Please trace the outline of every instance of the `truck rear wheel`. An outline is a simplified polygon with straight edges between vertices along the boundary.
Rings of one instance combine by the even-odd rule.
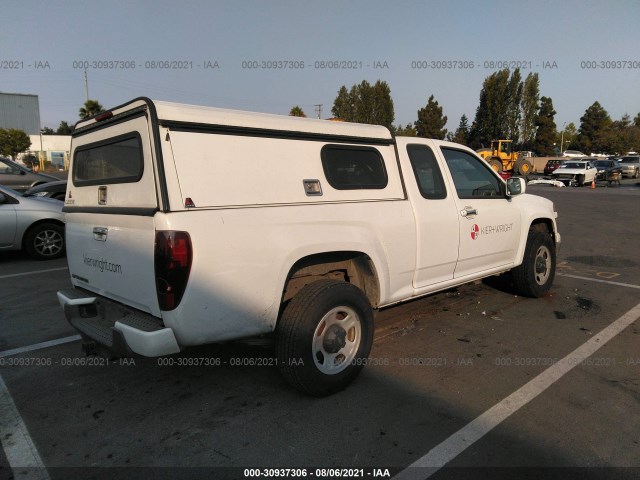
[[[530,231],[528,235],[527,243],[522,264],[512,270],[513,279],[517,292],[521,295],[535,298],[540,297],[549,290],[553,282],[555,276],[556,262],[556,251],[555,244],[552,240],[549,233],[537,231]]]
[[[360,289],[348,283],[334,280],[321,280],[305,286],[293,298],[286,307],[278,324],[276,346],[279,369],[286,381],[296,389],[306,394],[319,397],[329,395],[343,389],[355,379],[365,364],[372,345],[374,329],[373,310],[367,298]]]

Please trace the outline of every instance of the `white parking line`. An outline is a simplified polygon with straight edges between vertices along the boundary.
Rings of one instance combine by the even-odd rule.
[[[0,430],[2,434],[0,438],[6,457],[13,471],[15,478],[34,480],[49,480],[50,478],[47,471],[37,450],[1,376],[0,377]]]
[[[640,318],[640,303],[611,324],[561,360],[543,372],[512,394],[485,412],[431,450],[393,478],[397,480],[423,480],[429,477],[487,434],[510,416],[539,395],[574,368],[579,365],[626,328]]]
[[[81,339],[81,335],[74,335],[58,339],[47,341],[41,343],[35,344],[29,346],[21,347],[13,349],[0,352],[0,358],[16,355],[23,353],[46,348],[58,345],[72,342]]]
[[[30,275],[44,273],[52,272],[57,271],[66,270],[69,268],[67,267],[58,267],[60,268],[56,268],[41,270],[34,271],[21,273],[5,275],[0,276],[0,279],[14,278],[17,277]]]
[[[575,275],[560,273],[556,273],[557,276],[561,276],[565,277],[602,283],[630,288],[640,289],[640,285],[626,284],[628,283],[615,282],[607,280],[597,279],[588,277],[584,277]]]

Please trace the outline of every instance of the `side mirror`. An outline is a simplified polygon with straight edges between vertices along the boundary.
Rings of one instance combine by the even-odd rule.
[[[506,193],[507,197],[511,197],[519,195],[525,193],[526,189],[526,182],[524,178],[518,177],[512,177],[507,180],[507,191]]]

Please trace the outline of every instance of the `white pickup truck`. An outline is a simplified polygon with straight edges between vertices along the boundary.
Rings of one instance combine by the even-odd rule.
[[[538,298],[550,288],[555,275],[556,249],[560,241],[552,202],[526,193],[524,180],[514,177],[505,183],[473,150],[454,143],[418,138],[394,137],[385,127],[244,112],[163,102],[139,98],[77,124],[72,137],[71,167],[65,201],[67,254],[72,286],[57,293],[67,319],[82,335],[89,349],[120,355],[164,356],[180,352],[184,347],[275,333],[277,362],[285,379],[298,390],[316,396],[328,395],[347,386],[363,367],[373,342],[374,310],[510,270],[517,293]]]

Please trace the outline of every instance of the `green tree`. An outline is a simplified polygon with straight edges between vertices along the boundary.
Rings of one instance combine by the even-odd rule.
[[[612,152],[622,155],[630,151],[636,151],[636,147],[640,147],[640,127],[631,122],[631,117],[625,113],[621,119],[613,122],[611,127],[609,139],[609,144]]]
[[[640,127],[640,113],[638,113],[634,119],[634,124],[636,127]]]
[[[455,132],[450,138],[450,141],[466,145],[468,141],[470,132],[470,128],[468,124],[468,119],[464,113],[460,119],[459,125]]]
[[[508,139],[511,135],[515,135],[515,126],[519,117],[517,112],[520,107],[520,99],[523,93],[519,68],[510,75],[509,69],[503,69],[492,74],[484,80],[480,95],[479,104],[476,110],[476,114],[470,133],[470,144],[475,148],[489,144],[494,139]]]
[[[332,109],[332,113],[334,117],[342,120],[349,121],[348,119],[356,117],[354,111],[355,107],[350,93],[344,85],[339,88],[338,94],[334,101]]]
[[[529,73],[524,82],[523,91],[520,107],[521,113],[520,138],[521,145],[524,150],[531,150],[536,133],[536,123],[538,119],[540,106],[539,91],[539,78],[537,73]]]
[[[104,109],[100,103],[96,100],[92,100],[90,99],[85,102],[83,106],[79,110],[79,116],[82,121],[96,115],[104,111]]]
[[[17,155],[18,154],[27,150],[32,145],[29,136],[24,131],[17,129],[0,129],[0,154],[10,157],[15,160]]]
[[[40,133],[43,135],[54,135],[55,133],[55,131],[49,127],[43,127]]]
[[[536,129],[535,142],[537,153],[543,156],[550,156],[555,154],[556,124],[555,125],[554,117],[557,112],[554,110],[551,98],[544,96],[540,98],[540,108],[536,118],[535,125]]]
[[[521,75],[519,69],[515,69],[508,81],[506,95],[506,120],[506,139],[511,139],[515,143],[519,142],[520,132],[521,110],[521,103],[523,96],[523,84]]]
[[[68,124],[69,123],[65,121],[61,121],[56,131],[57,136],[58,135],[71,135],[73,131],[73,126]]]
[[[359,84],[353,85],[348,92],[346,86],[341,87],[335,100],[332,109],[332,113],[335,117],[345,121],[369,124],[382,125],[390,129],[393,129],[394,111],[394,107],[390,92],[390,88],[386,82],[379,80],[372,86],[368,81],[364,80]]]
[[[293,107],[292,107],[289,113],[289,116],[302,117],[307,117],[307,116],[301,108],[297,105]]]
[[[570,121],[565,127],[563,132],[558,132],[556,141],[559,148],[561,152],[568,149],[574,149],[573,147],[577,148],[574,144],[572,148],[572,143],[574,143],[577,136],[577,129],[574,123]]]
[[[372,123],[385,126],[390,129],[393,127],[394,116],[394,106],[389,85],[386,82],[378,80],[373,86],[372,97],[373,119]]]
[[[394,134],[397,136],[416,137],[417,133],[415,129],[412,124],[408,123],[404,128],[400,125],[394,128]]]
[[[596,101],[587,109],[581,118],[581,122],[576,141],[578,148],[586,154],[595,153],[612,153],[612,149],[609,144],[611,137],[612,120],[606,110]]]
[[[434,95],[431,95],[428,100],[427,105],[419,110],[417,111],[418,118],[414,125],[418,136],[420,137],[438,139],[444,139],[448,130],[444,127],[447,121],[447,117],[443,115],[443,108],[434,99]]]

